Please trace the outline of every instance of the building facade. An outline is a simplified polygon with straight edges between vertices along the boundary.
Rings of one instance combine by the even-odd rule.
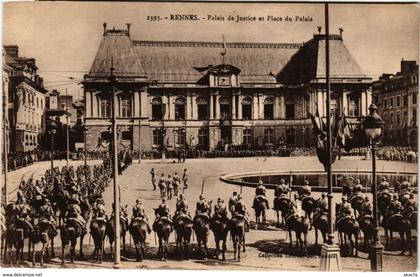
[[[19,56],[19,48],[15,45],[4,46],[4,63],[3,68],[8,68],[9,75],[7,84],[3,82],[3,90],[5,103],[7,103],[7,116],[9,132],[9,151],[14,152],[24,152],[31,151],[37,148],[39,140],[44,131],[45,92],[47,92],[43,84],[43,80],[37,73],[38,68],[34,58],[28,58]]]
[[[393,145],[406,145],[417,146],[418,140],[417,125],[417,121],[418,75],[418,64],[414,61],[407,61],[401,60],[401,70],[395,74],[383,74],[379,79],[373,83],[373,89],[374,101],[378,108],[378,112],[382,117],[385,123],[384,138],[385,143]]]
[[[104,23],[103,36],[90,70],[84,80],[85,123],[88,129],[87,146],[90,150],[106,149],[111,137],[110,133],[112,98],[112,88],[109,81],[111,64],[116,80],[116,112],[120,147],[133,150],[148,151],[155,149],[179,149],[187,147],[209,150],[228,147],[247,148],[272,148],[280,145],[313,146],[312,127],[307,111],[315,113],[317,109],[324,118],[326,114],[325,65],[325,35],[318,34],[304,44],[286,43],[210,42],[178,41],[158,41],[132,40],[128,24],[126,29],[108,29]],[[367,109],[371,101],[371,78],[366,76],[345,46],[341,35],[330,35],[331,55],[338,58],[331,63],[333,97],[332,108],[343,110],[352,120],[367,114]]]

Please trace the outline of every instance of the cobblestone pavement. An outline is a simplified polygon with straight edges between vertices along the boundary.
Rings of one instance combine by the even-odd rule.
[[[158,160],[144,161],[140,164],[134,164],[125,171],[119,178],[121,193],[122,204],[128,205],[130,217],[132,208],[136,198],[141,197],[150,221],[154,219],[153,210],[160,202],[160,196],[159,191],[153,191],[149,172],[151,168],[155,168],[156,176],[172,174],[176,172],[181,175],[184,168],[188,168],[189,180],[189,186],[184,193],[190,204],[190,210],[195,211],[195,204],[201,192],[202,185],[204,179],[204,194],[208,200],[216,201],[217,197],[222,197],[226,203],[233,191],[239,191],[240,187],[222,182],[218,179],[222,174],[256,171],[291,170],[309,169],[314,170],[324,170],[316,157],[276,158],[263,159],[250,158],[206,159],[188,160],[183,164],[172,163],[172,160],[167,160],[165,164]],[[318,270],[320,261],[319,257],[320,247],[314,245],[314,230],[310,231],[308,238],[309,253],[307,257],[297,256],[293,249],[288,248],[289,237],[286,231],[275,227],[275,214],[272,210],[267,213],[268,226],[258,230],[251,230],[246,236],[246,251],[240,263],[233,261],[232,244],[229,237],[228,246],[227,261],[223,262],[212,259],[206,261],[198,260],[194,253],[191,260],[179,262],[176,258],[174,252],[174,244],[170,248],[171,254],[167,262],[158,261],[156,245],[153,233],[147,238],[146,260],[142,263],[133,262],[134,256],[134,248],[128,234],[126,240],[128,252],[123,254],[123,268],[187,269],[271,270],[306,271]],[[411,256],[398,256],[399,252],[392,249],[384,251],[384,271],[415,271],[417,267],[416,260],[417,251]],[[370,271],[370,260],[360,240],[359,257],[342,257],[343,269],[347,271]],[[19,183],[24,173],[26,177],[34,173],[35,179],[49,167],[49,162],[42,162],[29,167],[10,173],[9,192]],[[370,170],[372,161],[348,157],[335,162],[333,169],[338,170]],[[377,167],[386,171],[416,172],[418,164],[413,164],[385,161],[377,161]],[[72,267],[84,268],[113,267],[109,253],[108,242],[105,249],[108,253],[104,263],[99,265],[86,258],[77,261]],[[253,222],[254,218],[251,208],[254,193],[254,188],[243,187],[243,195]],[[113,197],[112,184],[103,194],[109,214]],[[86,245],[84,253],[90,255],[93,249],[91,239],[85,238]],[[213,234],[210,234],[209,242],[210,254],[214,254]],[[175,197],[168,202],[173,214],[175,207]],[[48,266],[53,267],[59,267],[58,260],[54,258]],[[269,189],[268,194],[270,206],[273,200],[273,191]],[[56,161],[57,166],[65,165],[65,161]],[[394,248],[399,245],[399,239],[395,239]],[[169,242],[174,242],[175,238],[173,233]],[[334,201],[339,200],[339,195],[335,194]],[[416,243],[417,233],[413,231]],[[319,197],[319,193],[313,193],[315,197]],[[60,245],[58,237],[55,245]],[[195,251],[196,243],[194,239],[193,245]],[[89,163],[96,163],[99,161],[89,161]],[[72,161],[72,165],[80,163]]]

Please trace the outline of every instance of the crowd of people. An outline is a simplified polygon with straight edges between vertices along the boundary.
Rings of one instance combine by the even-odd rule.
[[[412,163],[417,163],[417,148],[409,146],[381,146],[377,147],[376,154],[378,159],[382,160],[395,161],[400,161]],[[370,157],[371,153],[370,147],[357,147],[359,148],[354,148],[349,151],[344,151],[340,154],[343,156],[357,156]]]

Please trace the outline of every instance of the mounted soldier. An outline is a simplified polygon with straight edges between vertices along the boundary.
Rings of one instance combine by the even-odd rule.
[[[237,197],[237,200],[233,207],[233,214],[232,218],[237,217],[241,217],[245,220],[246,228],[247,233],[249,230],[249,221],[247,215],[246,207],[242,199],[242,195],[239,194]]]
[[[396,193],[395,195],[394,193],[393,198],[389,206],[388,211],[391,215],[398,214],[403,210],[403,207],[401,203],[398,199],[398,197]]]
[[[81,213],[80,202],[76,193],[71,198],[69,202],[70,202],[67,208],[66,218],[69,219],[71,218],[78,222],[82,228],[84,233],[86,233],[86,222],[84,218],[82,217]]]
[[[201,195],[199,196],[199,200],[196,204],[195,218],[196,217],[200,216],[204,216],[208,219],[210,219],[210,207],[208,203],[203,195]]]
[[[43,203],[46,196],[44,193],[44,189],[39,181],[37,180],[33,186],[33,199],[34,207],[37,211],[42,204]]]
[[[260,180],[258,185],[255,191],[255,196],[252,208],[256,207],[257,205],[256,201],[262,202],[261,201],[266,203],[266,208],[269,209],[268,199],[266,197],[266,189],[264,185],[262,180]]]
[[[93,218],[104,218],[105,221],[109,220],[108,219],[106,215],[105,208],[104,200],[102,198],[98,198],[93,208]]]
[[[342,203],[339,204],[338,212],[337,217],[337,224],[343,219],[347,217],[353,218],[354,217],[350,203],[348,203],[347,198],[348,197],[343,196],[342,199]]]
[[[120,219],[125,225],[127,231],[128,228],[128,215],[126,209],[122,206],[120,204],[119,211],[120,215]],[[115,203],[112,203],[112,209],[111,218],[114,217],[115,213]]]
[[[379,185],[379,193],[380,193],[384,192],[389,193],[389,189],[390,185],[389,182],[388,182],[386,177],[384,177],[386,176],[382,177],[381,182]]]
[[[324,192],[323,194],[322,192],[321,197],[319,200],[319,204],[322,212],[328,212],[328,201]]]
[[[234,212],[234,207],[238,200],[238,196],[236,191],[234,191],[228,202],[229,210],[231,213],[232,216]]]
[[[31,217],[30,216],[32,212],[30,205],[27,202],[25,197],[21,197],[17,202],[15,205],[17,219],[22,221],[26,224],[30,231],[31,230],[33,229],[33,225],[31,221]]]
[[[275,197],[287,198],[287,193],[291,191],[291,189],[285,184],[285,180],[281,178],[280,183],[275,189],[275,191],[274,193]]]
[[[368,197],[365,197],[364,202],[362,205],[361,210],[361,216],[363,216],[367,215],[372,216],[373,214],[373,207]]]
[[[299,217],[303,217],[302,203],[300,199],[298,194],[295,193],[294,196],[294,200],[292,201],[292,205],[294,214],[298,215]]]
[[[163,217],[167,218],[170,222],[172,225],[172,221],[170,218],[170,210],[166,203],[166,199],[164,198],[162,198],[161,203],[155,211],[155,216],[156,216],[154,225],[156,223]]]
[[[401,194],[405,193],[410,192],[411,183],[409,182],[407,177],[404,177],[403,180],[402,184],[401,182],[400,192]]]
[[[149,221],[147,215],[146,215],[144,207],[139,198],[137,199],[136,200],[136,204],[133,206],[132,211],[133,212],[131,220],[133,221],[134,219],[138,218],[146,222],[147,226],[148,233],[151,233],[151,229],[149,225]]]
[[[186,199],[183,194],[180,194],[177,200],[176,207],[176,209],[174,217],[175,218],[179,215],[184,215],[190,218],[190,220],[192,220],[191,216],[188,209],[189,209],[189,205],[187,200]]]
[[[56,227],[56,222],[53,215],[54,215],[54,212],[49,199],[45,199],[43,205],[40,207],[39,212],[39,220],[45,219],[48,220],[52,227],[55,235],[57,234]]]
[[[300,198],[303,199],[303,198],[311,195],[311,188],[309,184],[309,181],[307,180],[305,180],[303,185],[300,191]]]
[[[215,217],[219,217],[225,219],[227,218],[227,209],[225,205],[223,200],[219,197],[217,200],[217,204],[214,207],[214,215]]]

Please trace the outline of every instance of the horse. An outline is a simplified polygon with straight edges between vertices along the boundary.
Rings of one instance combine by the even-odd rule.
[[[323,212],[320,208],[316,207],[314,211],[313,219],[312,223],[315,230],[315,245],[318,245],[318,230],[320,231],[323,239],[323,242],[326,243],[327,241],[327,234],[329,230],[328,218],[328,214],[327,212]]]
[[[360,215],[357,220],[358,223],[360,227],[360,229],[363,233],[364,239],[364,249],[365,249],[373,243],[375,227],[374,228],[374,223],[373,216],[371,215]]]
[[[42,243],[42,248],[40,252],[41,255],[40,260],[40,264],[42,268],[44,261],[44,253],[48,253],[49,245],[51,241],[51,257],[55,257],[54,250],[54,238],[57,234],[52,223],[46,218],[40,218],[38,223],[35,229],[31,232],[30,236],[30,240],[32,245],[32,265],[35,266],[35,256],[36,252],[35,249],[35,245],[40,242]]]
[[[184,214],[179,214],[174,220],[174,227],[176,234],[176,250],[179,255],[180,260],[185,258],[188,259],[190,240],[191,242],[191,237],[193,229],[193,223],[189,216],[188,216]]]
[[[168,243],[170,235],[173,230],[172,224],[168,218],[166,217],[160,217],[160,219],[153,224],[153,229],[157,234],[159,240],[159,244],[158,255],[160,254],[161,255],[161,259],[162,261],[166,261],[168,250]]]
[[[102,263],[104,251],[104,244],[106,233],[106,226],[107,222],[106,222],[105,218],[100,218],[99,217],[92,219],[92,221],[90,227],[90,233],[93,239],[94,243],[94,251],[92,255],[93,256],[97,255],[96,256],[96,260],[100,263]]]
[[[228,221],[227,217],[223,217],[217,214],[216,214],[211,218],[210,228],[213,232],[215,241],[216,249],[216,257],[218,260],[220,252],[222,253],[222,260],[225,260],[225,253],[227,249],[226,245],[227,235],[229,230],[228,227]],[[220,251],[220,242],[222,242],[222,251]]]
[[[10,230],[10,237],[8,237],[10,246],[14,246],[16,250],[16,262],[19,263],[19,254],[20,256],[20,261],[23,262],[24,258],[23,249],[24,251],[24,240],[31,237],[29,236],[33,230],[33,225],[26,220],[18,218],[9,226]],[[31,242],[32,241],[28,240],[28,257],[30,257],[31,251]],[[11,259],[11,252],[8,253]],[[12,263],[12,260],[9,261]]]
[[[412,225],[409,219],[404,217],[400,214],[394,214],[392,215],[388,215],[384,216],[382,223],[385,233],[386,239],[386,243],[385,248],[389,247],[388,231],[390,232],[391,244],[393,240],[392,232],[398,232],[402,241],[401,244],[402,251],[399,255],[404,255],[408,247],[409,255],[412,255],[412,244],[411,231]]]
[[[140,218],[135,218],[131,220],[129,227],[129,232],[133,238],[134,244],[136,248],[136,260],[137,262],[142,261],[145,255],[145,251],[147,235],[148,232],[147,223],[144,219]]]
[[[210,227],[209,228],[210,223],[210,219],[207,215],[203,214],[199,214],[194,218],[193,225],[194,230],[197,238],[197,243],[199,248],[198,251],[203,257],[205,261],[206,260],[208,255],[208,246],[207,246]],[[204,248],[204,252],[202,248],[202,246]]]
[[[350,204],[354,211],[354,214],[358,216],[361,214],[361,209],[364,202],[364,198],[361,196],[356,194],[352,196],[351,196],[349,200]]]
[[[232,239],[234,251],[234,260],[236,260],[236,258],[239,262],[241,258],[241,244],[243,247],[243,252],[245,252],[245,224],[246,224],[245,220],[242,216],[236,215],[230,220],[228,224]]]
[[[358,223],[355,219],[348,216],[340,218],[336,218],[336,227],[339,234],[339,236],[340,244],[346,246],[347,248],[347,238],[349,239],[350,243],[350,255],[353,256],[353,250],[355,250],[355,255],[357,258],[358,254],[358,243],[360,228]],[[339,206],[340,205],[336,204],[336,214],[338,214]],[[353,242],[352,238],[354,235],[355,241]],[[344,242],[343,239],[343,232],[344,234]]]
[[[86,232],[80,222],[75,218],[68,218],[65,222],[60,229],[60,235],[62,243],[62,260],[61,264],[64,265],[64,254],[65,248],[70,242],[70,257],[71,263],[74,263],[75,253],[75,247],[77,242],[77,238],[81,237],[80,238],[80,256],[83,256],[83,240]]]
[[[112,256],[113,254],[113,246],[115,239],[115,219],[113,215],[108,221],[106,225],[106,229],[105,231],[106,235],[108,238],[111,250]],[[126,248],[126,236],[127,228],[126,219],[120,216],[120,240],[122,240],[123,246],[123,251],[125,254]]]
[[[391,202],[391,195],[387,192],[379,192],[377,195],[377,200],[378,206],[379,216],[384,216],[386,213],[389,206]]]
[[[311,224],[312,222],[312,214],[315,208],[316,203],[315,202],[314,198],[310,196],[304,196],[302,199],[302,209],[305,213],[305,217],[309,218],[310,222]]]
[[[279,217],[279,212],[281,212],[282,218],[282,223],[280,224],[284,225],[285,219],[285,215],[287,212],[291,203],[290,199],[289,199],[285,197],[277,197],[274,199],[273,208],[276,212],[277,218],[277,226],[280,226]]]
[[[292,231],[294,231],[296,235],[296,246],[300,248],[301,252],[302,250],[305,255],[307,252],[307,235],[311,226],[311,224],[309,218],[305,217],[301,217],[294,213],[292,206],[293,205],[290,205],[288,210],[285,215],[286,224],[288,231],[290,239],[290,243],[289,246],[291,247],[293,246]],[[303,242],[301,235],[303,234],[304,237]]]
[[[266,199],[264,196],[260,195],[259,195],[255,197],[253,204],[253,209],[255,210],[256,222],[255,229],[257,229],[260,222],[260,217],[262,217],[262,224],[265,225],[266,223],[266,209],[268,208],[268,204]]]

